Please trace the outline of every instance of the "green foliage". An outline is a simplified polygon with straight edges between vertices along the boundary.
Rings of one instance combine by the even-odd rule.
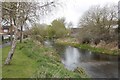
[[[30,40],[27,40],[20,44],[17,44],[16,51],[15,49],[15,54],[12,61],[12,64],[10,65],[5,66],[5,65],[1,68],[3,68],[2,72],[3,70],[2,76],[3,74],[3,78],[71,78],[69,77],[74,78],[79,78],[81,77],[79,73],[77,72],[68,71],[66,68],[64,68],[63,64],[61,64],[59,56],[55,51],[54,49],[45,47],[36,43],[32,43],[34,42]],[[4,65],[4,59],[5,61],[8,52],[10,48],[11,47],[6,47],[4,48],[3,49],[3,56],[2,61]]]
[[[53,26],[49,25],[46,30],[47,34],[47,38],[51,39],[55,37],[56,33],[55,29],[51,27]]]
[[[65,27],[64,20],[60,19],[59,20],[55,20],[50,24],[52,25],[46,25],[38,24],[34,24],[33,26],[29,31],[32,38],[33,39],[37,40],[38,41],[42,42],[46,39],[53,39],[65,37],[67,35],[68,31]]]
[[[36,40],[42,43],[43,43],[44,40],[47,34],[46,33],[46,28],[45,30],[46,25],[38,24],[34,24],[33,26],[29,31],[32,39]]]
[[[53,25],[50,26],[52,30],[51,33],[51,34],[55,33],[54,34],[53,36],[56,38],[58,38],[65,37],[67,34],[67,29],[66,29],[63,21],[59,19],[60,20],[54,20],[51,24]]]

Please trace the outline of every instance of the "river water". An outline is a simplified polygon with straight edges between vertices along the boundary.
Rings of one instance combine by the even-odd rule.
[[[90,51],[84,50],[70,46],[66,46],[55,44],[54,44],[51,46],[50,43],[51,42],[45,42],[50,44],[47,46],[49,46],[55,48],[57,52],[58,52],[61,57],[61,61],[67,69],[73,71],[78,67],[80,67],[84,69],[88,76],[90,76],[92,78],[118,78],[118,56],[112,56],[103,54],[93,53]]]

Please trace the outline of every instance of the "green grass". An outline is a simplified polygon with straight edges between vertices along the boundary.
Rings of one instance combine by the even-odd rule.
[[[116,55],[120,55],[120,54],[119,54],[120,50],[111,50],[102,48],[98,48],[92,47],[88,44],[80,44],[76,43],[66,42],[62,41],[61,43],[61,41],[57,41],[56,43],[64,45],[70,45],[81,49],[85,49],[95,53],[99,53],[111,55]]]
[[[78,72],[76,72],[68,71],[66,68],[65,69],[63,64],[61,64],[59,55],[51,48],[49,48],[42,46],[38,44],[36,44],[31,41],[26,41],[21,44],[18,44],[15,51],[11,64],[9,65],[3,65],[2,70],[3,72],[2,74],[3,78],[31,78],[29,77],[38,78],[55,78],[53,77],[58,78],[73,78],[88,77],[85,75],[83,75]],[[5,60],[9,50],[10,50],[10,47],[6,47],[2,49],[4,50],[3,51],[2,56],[3,56],[2,60],[3,64]]]
[[[7,56],[8,52],[10,49],[10,47],[5,47],[4,49],[3,47],[2,58],[3,56],[2,60],[3,64],[2,71],[2,76],[5,78],[20,78],[18,77],[23,78],[27,78],[31,76],[32,76],[35,71],[37,67],[36,66],[36,62],[30,58],[26,56],[23,52],[17,49],[16,49],[15,53],[13,57],[12,63],[9,65],[4,65],[4,62]]]
[[[78,47],[82,49],[86,49],[93,52],[98,53],[106,54],[111,55],[119,55],[117,50],[111,50],[102,48],[98,48],[92,47],[88,44],[80,44]]]
[[[2,78],[2,48],[0,48],[0,78]]]
[[[2,45],[2,41],[0,39],[0,45]]]

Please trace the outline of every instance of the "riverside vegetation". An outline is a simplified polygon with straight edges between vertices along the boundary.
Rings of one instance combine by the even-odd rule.
[[[54,49],[46,47],[42,45],[37,43],[37,44],[31,40],[27,40],[20,44],[19,42],[17,45],[17,49],[16,47],[14,58],[13,56],[12,64],[6,66],[4,65],[4,61],[10,48],[10,46],[4,47],[3,50],[3,54],[2,58],[3,66],[2,65],[3,69],[2,70],[3,78],[31,78],[29,77],[34,78],[71,78],[69,77],[73,78],[76,78],[87,77],[84,71],[84,70],[79,68],[78,72],[77,69],[75,72],[69,71],[65,68],[64,69],[64,65],[60,62],[60,58],[58,54],[56,53]]]
[[[77,68],[74,72],[67,70],[61,62],[60,57],[55,49],[48,47],[43,46],[44,41],[49,39],[54,41],[59,44],[68,45],[69,45],[83,49],[89,50],[96,53],[114,55],[119,55],[119,51],[117,47],[118,43],[117,44],[118,36],[118,28],[116,27],[117,23],[117,7],[116,5],[102,6],[98,6],[100,5],[93,6],[89,9],[82,15],[80,19],[77,27],[78,31],[74,31],[72,27],[74,26],[68,22],[67,24],[65,18],[56,19],[52,21],[50,25],[37,23],[35,21],[37,16],[33,16],[35,19],[32,19],[23,16],[34,14],[38,13],[37,7],[39,7],[41,12],[39,13],[48,13],[50,12],[52,8],[50,10],[50,5],[55,6],[54,2],[50,2],[48,1],[42,9],[40,5],[28,3],[27,2],[23,3],[12,3],[13,2],[7,3],[3,3],[2,6],[4,12],[2,13],[8,13],[3,15],[10,16],[7,21],[11,20],[10,23],[11,27],[15,27],[14,31],[14,38],[12,42],[12,46],[9,46],[2,48],[2,74],[3,78],[78,78],[87,77],[84,70],[80,68]],[[28,18],[29,20],[34,22],[32,24],[31,22],[32,27],[26,26],[29,28],[24,31],[22,30],[24,25],[24,22],[25,24]],[[19,35],[20,41],[22,43],[18,43],[18,37],[17,33],[18,33],[19,26],[21,26],[20,37]],[[24,41],[22,40],[22,36],[27,36],[28,39]],[[100,46],[101,40],[105,42],[105,44],[101,45]],[[112,45],[112,48],[108,48],[111,46],[105,46],[108,44]],[[7,18],[3,16],[2,15],[3,19],[7,20]],[[13,9],[12,11],[6,10],[7,9]],[[16,6],[19,4],[20,6],[21,7]],[[91,45],[92,42],[95,45]],[[4,7],[6,7],[7,8],[5,10]],[[14,19],[13,24],[12,23],[12,19],[13,21]],[[1,42],[0,42],[1,45],[3,43]],[[19,11],[21,12],[16,12]]]
[[[102,52],[102,54],[115,55],[120,55],[119,53],[120,51],[119,49],[112,50],[103,48],[103,47],[100,48],[94,47],[89,44],[81,44],[75,41],[78,41],[74,38],[66,38],[64,39],[57,39],[56,42],[57,44],[68,45],[73,46],[78,48],[87,50],[91,51],[95,53],[101,54]]]

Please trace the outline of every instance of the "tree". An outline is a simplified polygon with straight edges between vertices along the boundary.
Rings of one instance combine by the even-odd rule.
[[[111,5],[106,5],[102,7],[99,5],[93,6],[87,11],[85,13],[82,17],[79,22],[79,26],[81,27],[80,35],[79,33],[80,38],[83,38],[80,36],[86,37],[84,36],[90,35],[88,36],[90,40],[90,41],[94,41],[94,42],[102,39],[103,40],[107,42],[108,42],[112,39],[109,37],[113,36],[111,34],[111,30],[113,30],[113,28],[116,24],[117,26],[117,6],[113,4]],[[82,31],[83,30],[85,31]]]
[[[48,25],[42,24],[36,24],[38,23],[34,24],[32,28],[29,30],[31,34],[31,37],[32,39],[40,42],[43,43],[47,35],[46,32],[46,26]]]
[[[118,3],[118,27],[116,31],[117,31],[118,35],[118,49],[120,49],[120,0]]]
[[[55,1],[51,1],[53,2],[43,2],[42,5],[38,4],[39,3],[25,2],[4,2],[2,3],[2,7],[3,13],[6,12],[9,14],[6,14],[10,16],[11,13],[13,13],[15,14],[8,18],[12,21],[11,22],[10,24],[14,27],[14,37],[11,48],[8,54],[8,56],[5,62],[5,64],[10,64],[10,62],[12,59],[12,57],[14,53],[16,47],[17,39],[18,28],[24,25],[24,24],[27,20],[31,22],[37,21],[35,20],[39,18],[38,16],[39,16],[37,13],[37,11],[39,11],[43,13],[49,11],[50,7],[51,9],[50,5],[51,6],[57,5],[55,3]],[[11,5],[15,7],[13,7],[9,6]],[[6,15],[5,13],[4,15]]]
[[[50,25],[49,25],[46,30],[47,34],[47,38],[49,39],[53,39],[54,38],[56,34],[56,30]]]
[[[10,26],[10,30],[11,34],[10,32],[11,38],[10,36],[11,43],[12,45],[12,23],[11,25],[12,21],[12,16],[15,21],[15,16],[16,18],[15,13],[15,11],[11,11],[11,9],[17,10],[16,9],[17,4],[15,3],[10,3],[10,4],[6,2],[3,3],[2,4],[2,9],[3,7],[2,12],[2,21],[4,22],[3,26]],[[9,10],[8,8],[9,6]]]
[[[59,20],[55,20],[51,23],[52,25],[51,26],[54,31],[55,31],[55,35],[53,35],[57,38],[64,37],[67,35],[67,29],[65,27],[64,20],[62,19],[57,19]]]

